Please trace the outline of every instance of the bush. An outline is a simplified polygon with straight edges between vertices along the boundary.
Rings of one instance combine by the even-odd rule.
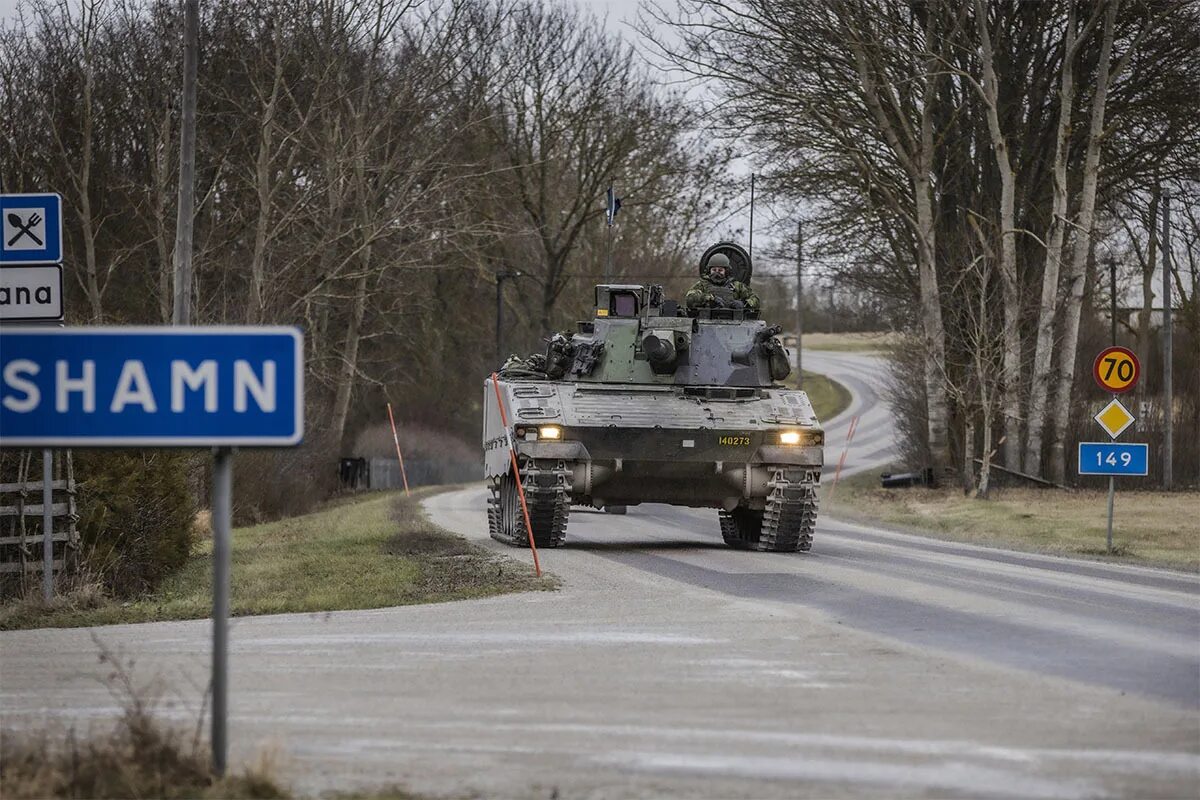
[[[168,575],[183,565],[191,552],[196,505],[188,481],[189,469],[198,458],[190,454],[166,451],[76,451],[74,455],[78,489],[79,529],[85,568],[98,578],[107,591],[118,597],[136,596],[152,590]]]
[[[332,495],[336,486],[337,470],[336,449],[328,445],[328,436],[319,431],[308,434],[304,443],[297,448],[244,450],[236,452],[234,463],[234,522],[238,525],[249,525],[307,513]]]
[[[928,445],[928,414],[923,377],[924,373],[924,357],[919,342],[910,347],[898,346],[887,354],[887,372],[883,382],[884,398],[888,404],[896,431],[896,445],[899,463],[908,469],[920,469],[930,464],[932,460]]]

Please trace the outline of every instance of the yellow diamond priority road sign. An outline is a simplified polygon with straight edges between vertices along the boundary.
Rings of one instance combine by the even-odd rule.
[[[1109,435],[1114,440],[1135,421],[1134,416],[1115,398],[1093,417]]]

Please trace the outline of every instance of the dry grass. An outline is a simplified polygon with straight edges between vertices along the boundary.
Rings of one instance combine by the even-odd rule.
[[[1107,492],[1084,490],[1005,489],[994,491],[992,499],[980,500],[964,496],[959,489],[880,489],[877,475],[873,473],[843,481],[823,506],[832,514],[895,525],[938,538],[1069,556],[1079,556],[1200,572],[1200,523],[1197,514],[1200,504],[1200,492],[1171,493],[1117,490],[1114,512],[1114,555],[1106,554]]]
[[[438,489],[416,490],[410,500],[400,493],[374,494],[346,499],[308,515],[237,529],[233,531],[231,608],[234,615],[345,610],[463,599],[523,590],[554,588],[552,579],[536,579],[528,565],[497,556],[431,524],[420,506],[420,499]],[[81,626],[207,617],[211,611],[211,540],[202,540],[183,568],[150,594],[123,604],[102,597],[66,598],[46,608],[36,599],[0,606],[0,629]]]
[[[75,731],[49,728],[33,731],[6,730],[0,736],[0,796],[8,800],[40,800],[44,798],[230,798],[285,798],[291,796],[275,779],[271,758],[262,756],[257,763],[232,770],[224,777],[216,776],[211,767],[210,750],[200,737],[163,724],[153,715],[159,693],[155,685],[136,686],[133,678],[133,661],[124,661],[99,644],[99,660],[111,670],[106,682],[124,710],[112,729],[96,730],[80,738]]]
[[[803,340],[803,350],[848,352],[876,352],[885,351],[896,345],[899,340],[898,335],[888,332],[828,333],[804,333]]]

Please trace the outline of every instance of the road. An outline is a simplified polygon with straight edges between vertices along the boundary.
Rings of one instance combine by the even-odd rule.
[[[275,742],[305,791],[398,783],[436,795],[502,797],[788,797],[1194,797],[1200,794],[1200,578],[1165,571],[1113,566],[951,544],[821,517],[812,553],[788,555],[731,551],[721,544],[714,513],[642,505],[623,517],[576,510],[568,528],[568,547],[542,553],[545,567],[562,580],[562,589],[437,606],[239,619],[233,630],[232,730],[235,753],[246,759],[265,742]],[[92,631],[21,631],[0,635],[0,704],[6,724],[25,724],[50,716],[76,723],[113,714],[113,701],[99,682]],[[194,722],[206,676],[208,623],[182,622],[105,628],[95,632],[106,644],[138,658],[138,674],[159,674],[176,687],[164,715]],[[889,461],[894,431],[875,393],[878,362],[867,356],[812,353],[804,366],[839,379],[855,393],[851,409],[828,425],[831,462],[853,417],[860,417],[845,474]],[[527,558],[486,538],[482,489],[470,489],[432,497],[425,505],[434,520],[498,552]]]

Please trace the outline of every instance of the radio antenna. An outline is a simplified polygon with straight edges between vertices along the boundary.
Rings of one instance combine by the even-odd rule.
[[[753,247],[754,217],[755,185],[755,181],[756,175],[752,171],[750,185],[750,205],[749,228],[749,238],[748,255],[752,265]]]

